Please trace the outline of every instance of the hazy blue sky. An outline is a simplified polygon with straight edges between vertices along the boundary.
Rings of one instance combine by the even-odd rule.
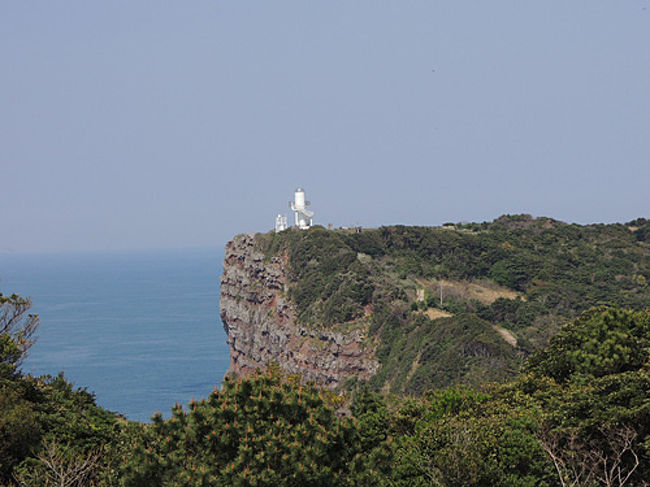
[[[320,224],[375,226],[394,223],[434,225],[449,221],[488,221],[504,213],[532,213],[580,223],[622,221],[650,214],[650,0],[610,1],[322,1],[59,2],[4,0],[0,5],[0,206],[2,213],[0,251],[43,251],[205,246],[221,247],[236,232],[270,230],[276,212],[284,211],[295,187],[304,186]]]

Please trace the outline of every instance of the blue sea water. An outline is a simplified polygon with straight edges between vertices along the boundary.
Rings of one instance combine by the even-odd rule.
[[[120,412],[131,420],[148,421],[157,410],[168,416],[173,403],[187,404],[190,400],[205,397],[220,384],[229,365],[229,354],[224,330],[218,316],[219,278],[222,271],[222,251],[215,249],[194,249],[188,250],[51,254],[0,254],[0,292],[6,295],[14,292],[33,299],[32,311],[38,313],[41,319],[37,342],[31,349],[22,370],[35,375],[64,373],[75,385],[96,393],[97,403],[110,410]]]

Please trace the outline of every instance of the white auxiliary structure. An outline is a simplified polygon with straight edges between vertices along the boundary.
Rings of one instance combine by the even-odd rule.
[[[286,230],[288,227],[288,221],[287,216],[286,216],[279,214],[276,216],[275,227],[275,232],[277,233]]]
[[[306,207],[310,205],[310,202],[305,200],[305,192],[301,187],[295,190],[294,201],[289,203],[290,208],[295,214],[295,225],[301,229],[307,229],[313,226],[313,220],[314,212],[306,209]]]

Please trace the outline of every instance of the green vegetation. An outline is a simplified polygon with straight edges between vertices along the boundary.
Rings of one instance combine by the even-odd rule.
[[[640,369],[650,360],[650,315],[647,311],[633,312],[600,307],[589,310],[573,322],[571,327],[563,329],[552,339],[550,347],[532,356],[528,364],[528,369],[542,373],[561,383],[565,382],[577,376],[585,376],[596,378]]]
[[[37,378],[22,375],[14,365],[20,329],[4,333],[2,389],[0,396],[0,461],[3,484],[27,486],[69,485],[74,486],[299,486],[320,485],[414,487],[475,487],[644,486],[650,475],[650,312],[601,307],[586,311],[552,338],[549,346],[529,357],[523,373],[508,383],[430,390],[419,396],[380,395],[363,386],[355,392],[347,417],[339,417],[333,408],[342,406],[338,395],[303,384],[298,376],[282,377],[277,366],[236,381],[228,380],[205,400],[190,403],[188,411],[175,405],[170,420],[155,416],[151,425],[129,423],[95,405],[93,396],[72,386],[61,377]]]
[[[362,264],[354,250],[346,243],[345,235],[337,232],[328,231],[320,227],[316,227],[307,232],[286,232],[261,236],[267,256],[288,252],[292,279],[295,284],[290,290],[290,296],[297,305],[300,319],[307,323],[318,323],[326,326],[360,318],[363,314],[363,307],[369,303],[375,291],[375,286],[371,274],[378,272],[373,266]]]
[[[390,338],[377,349],[378,357],[384,365],[378,374],[370,380],[377,390],[385,384],[404,384],[401,390],[390,389],[394,392],[411,391],[427,391],[433,383],[440,387],[446,387],[460,382],[473,385],[489,382],[501,381],[516,374],[520,359],[514,348],[505,342],[491,327],[488,323],[471,314],[463,314],[453,318],[444,318],[433,321],[421,315],[417,315],[410,320],[407,314],[405,321],[414,329],[410,331],[402,329],[399,322],[389,322],[388,326],[395,327],[390,330],[384,329],[382,333]],[[389,333],[393,333],[397,336],[391,340]]]
[[[443,229],[392,227],[353,233],[318,229],[259,236],[258,243],[268,256],[286,257],[291,275],[290,294],[304,323],[321,326],[360,322],[367,326],[383,368],[367,384],[351,383],[345,398],[305,383],[297,376],[283,376],[276,365],[244,379],[224,381],[222,389],[186,408],[174,405],[170,419],[154,416],[152,424],[133,423],[96,405],[93,395],[60,377],[32,377],[21,372],[20,365],[34,340],[39,318],[29,314],[30,301],[19,296],[0,296],[0,485],[33,487],[58,486],[249,486],[530,487],[644,487],[650,478],[650,312],[648,294],[648,220],[640,219],[625,225],[575,226],[547,220],[505,216],[491,223],[448,226]],[[467,282],[489,292],[489,299],[468,291]],[[441,304],[436,291],[445,278],[449,289]],[[518,339],[514,344],[503,338],[508,329]],[[510,289],[491,287],[494,280]]]
[[[480,486],[485,485],[539,486],[574,485],[590,486],[623,485],[621,480],[630,473],[627,485],[642,485],[650,476],[650,349],[647,345],[650,337],[650,313],[601,308],[588,311],[564,328],[560,334],[552,339],[550,347],[532,356],[527,365],[525,374],[507,384],[488,387],[482,395],[473,390],[455,388],[431,393],[402,407],[394,414],[396,431],[403,432],[399,447],[398,485]],[[612,350],[623,350],[638,340],[641,346],[632,354],[619,354]],[[606,472],[621,473],[621,478],[604,478]],[[597,364],[594,368],[584,367],[584,363]],[[594,344],[596,339],[602,339],[601,345]]]
[[[604,304],[639,310],[650,304],[650,245],[646,242],[650,221],[640,219],[624,224],[579,226],[527,215],[502,216],[490,223],[449,225],[441,228],[393,226],[355,232],[329,231],[318,226],[308,231],[289,231],[257,235],[258,246],[268,256],[284,256],[287,260],[291,285],[288,291],[297,308],[300,321],[313,326],[326,327],[339,323],[359,321],[368,315],[382,369],[372,382],[375,390],[422,394],[426,390],[458,383],[476,384],[513,378],[527,355],[547,345],[562,323],[595,306]],[[487,289],[491,286],[505,286],[511,293],[487,301],[457,289],[463,283],[478,283]],[[450,313],[453,317],[431,319],[422,312],[434,308]],[[505,330],[516,339],[516,346],[509,345],[500,329]],[[424,300],[417,301],[417,289],[425,291]],[[444,297],[440,303],[438,284]]]

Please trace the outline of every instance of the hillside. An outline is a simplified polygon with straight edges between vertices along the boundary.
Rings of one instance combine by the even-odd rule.
[[[390,226],[359,231],[315,229],[237,237],[229,246],[222,281],[222,316],[231,348],[231,373],[247,373],[274,360],[291,372],[306,373],[307,377],[332,388],[351,387],[359,377],[370,382],[374,389],[402,393],[421,393],[427,389],[461,383],[474,385],[514,377],[526,355],[546,345],[562,324],[593,305],[604,304],[642,310],[650,301],[650,222],[642,218],[626,224],[575,225],[544,218],[517,215],[500,217],[492,222],[425,227]]]

